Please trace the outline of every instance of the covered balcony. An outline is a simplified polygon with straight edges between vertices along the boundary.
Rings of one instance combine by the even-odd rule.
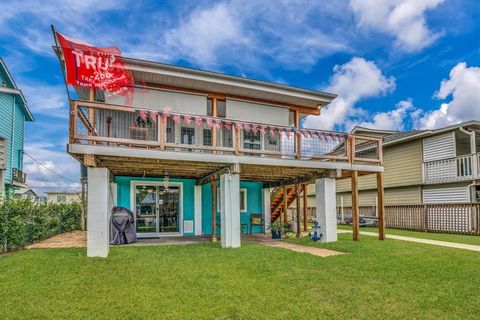
[[[196,154],[206,161],[218,162],[222,159],[232,159],[232,156],[255,159],[250,162],[260,164],[270,159],[281,160],[295,160],[291,167],[308,167],[307,162],[330,163],[335,165],[326,165],[325,168],[352,169],[351,165],[380,166],[382,161],[381,140],[376,138],[359,136],[337,132],[306,129],[241,121],[217,117],[199,116],[165,111],[132,108],[98,102],[73,100],[71,104],[70,117],[70,145],[98,146],[134,150],[153,150],[168,153],[178,153],[178,160],[182,159],[181,153]],[[271,175],[265,174],[263,181],[271,181]],[[136,167],[137,174],[141,174],[142,168]],[[76,154],[73,148],[69,153]]]

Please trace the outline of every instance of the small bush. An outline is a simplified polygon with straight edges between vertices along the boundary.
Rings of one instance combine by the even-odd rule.
[[[0,202],[0,233],[1,251],[6,252],[18,249],[37,241],[43,240],[57,234],[80,229],[82,208],[80,204],[76,203],[68,204],[46,204],[36,205],[32,201],[25,199],[8,199]]]

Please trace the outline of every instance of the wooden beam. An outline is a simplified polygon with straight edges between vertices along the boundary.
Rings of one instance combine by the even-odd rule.
[[[299,134],[295,133],[295,145],[296,159],[300,159],[301,157],[301,134]],[[300,112],[297,108],[297,110],[294,110],[294,125],[296,129],[299,129],[300,123]]]
[[[96,159],[94,155],[90,154],[85,154],[83,160],[83,164],[87,167],[96,167]]]
[[[212,180],[211,182],[212,202],[212,242],[216,242],[217,241],[216,232],[216,214],[217,210],[216,206],[217,200],[216,201],[217,189],[217,185],[215,180]]]
[[[353,240],[358,242],[359,238],[359,203],[358,182],[358,172],[353,170],[351,180],[352,202],[352,214],[353,236]]]
[[[298,239],[301,235],[301,222],[300,207],[301,209],[300,202],[301,204],[300,197],[300,184],[296,184],[295,186],[296,190],[296,230],[296,236]]]
[[[285,185],[283,188],[283,222],[285,225],[288,221],[288,209],[287,188]]]
[[[281,181],[273,183],[269,183],[264,186],[265,187],[272,188],[301,183],[309,183],[316,179],[324,177],[336,177],[337,175],[335,170],[331,170],[325,169],[325,170],[318,172],[311,173],[293,178],[289,179],[285,179]]]
[[[307,192],[307,184],[303,184],[302,186],[303,198],[303,229],[305,232],[308,231],[308,227],[307,212],[307,207],[308,203],[307,198],[308,197]]]
[[[215,125],[211,127],[212,133],[212,145],[215,149],[217,145],[217,130]],[[213,98],[212,99],[212,115],[215,117],[217,117],[217,98],[215,97]]]
[[[384,197],[384,173],[380,172],[376,174],[377,180],[377,199],[378,204],[377,204],[379,228],[379,239],[384,241],[385,237],[385,218]]]
[[[159,114],[157,116],[158,131],[157,133],[158,137],[158,141],[160,145],[160,150],[165,150],[166,136],[166,121],[163,121],[163,117]]]
[[[228,173],[232,173],[239,174],[240,172],[240,165],[238,164],[232,164],[234,165],[227,166],[218,170],[215,171],[197,180],[197,185],[202,185],[207,183],[210,181],[219,179],[219,177],[223,174]]]

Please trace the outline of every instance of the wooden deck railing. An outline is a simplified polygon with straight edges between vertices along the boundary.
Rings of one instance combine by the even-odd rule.
[[[190,115],[157,110],[139,109],[96,102],[72,100],[70,108],[70,144],[90,144],[132,148],[145,148],[163,151],[196,152],[215,154],[224,154],[269,157],[289,159],[328,161],[338,161],[361,164],[382,164],[382,150],[381,139],[354,135],[338,132],[295,128],[214,117]]]
[[[480,235],[480,204],[459,203],[457,204],[439,204],[417,205],[395,205],[385,206],[385,213],[386,227],[399,229],[429,232],[440,232],[451,233]],[[365,206],[360,208],[360,215],[375,216],[376,209],[375,206]],[[343,217],[351,217],[351,207],[343,207]],[[337,214],[341,216],[342,208],[337,207]]]

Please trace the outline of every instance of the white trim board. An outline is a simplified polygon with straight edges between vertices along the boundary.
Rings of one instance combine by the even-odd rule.
[[[198,153],[164,151],[141,149],[134,149],[120,148],[108,146],[91,145],[69,144],[67,148],[70,153],[112,156],[139,158],[145,158],[165,160],[176,160],[206,162],[230,164],[244,164],[273,166],[294,167],[320,169],[337,169],[376,172],[384,172],[383,166],[323,161],[267,158],[246,156],[218,155]]]

